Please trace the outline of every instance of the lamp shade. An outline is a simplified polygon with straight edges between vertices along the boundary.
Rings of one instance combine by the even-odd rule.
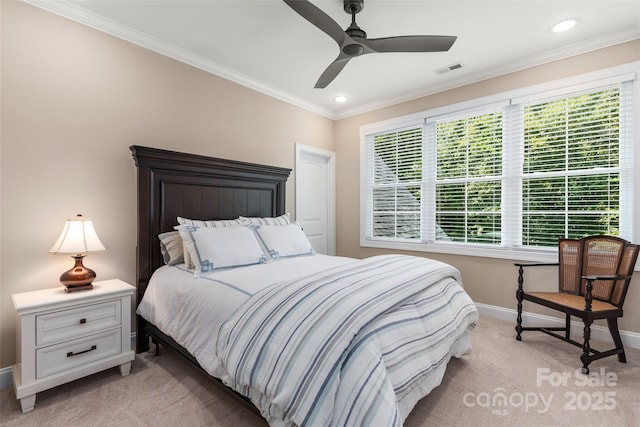
[[[105,248],[99,239],[90,220],[79,214],[75,218],[67,220],[63,230],[58,239],[49,251],[50,253],[83,254],[91,252],[95,252],[105,250]]]

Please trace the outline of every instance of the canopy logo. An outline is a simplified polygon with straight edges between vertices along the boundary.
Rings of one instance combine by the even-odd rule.
[[[606,371],[603,367],[598,371],[585,375],[578,369],[573,372],[555,372],[548,368],[538,368],[536,374],[536,387],[549,386],[565,389],[557,399],[562,406],[563,410],[579,411],[591,411],[614,410],[616,407],[615,392],[610,389],[616,386],[618,379],[616,373]],[[508,393],[506,389],[498,387],[489,392],[474,393],[470,392],[463,395],[464,406],[490,409],[494,415],[507,415],[510,408],[519,408],[525,412],[534,411],[541,413],[547,413],[556,397],[554,392],[546,393],[533,391]],[[576,391],[576,386],[582,390]],[[565,390],[573,387],[573,390]]]

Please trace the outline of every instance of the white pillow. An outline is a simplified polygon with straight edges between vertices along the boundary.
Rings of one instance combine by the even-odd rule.
[[[266,257],[259,244],[254,233],[250,228],[243,226],[219,227],[201,227],[184,225],[177,227],[193,263],[195,269],[194,273],[196,276],[221,268],[242,266],[266,262]]]
[[[291,224],[289,213],[286,213],[277,217],[245,217],[241,216],[238,218],[243,224],[258,225],[286,225]]]
[[[287,225],[263,225],[257,228],[255,232],[263,245],[266,249],[271,257],[275,259],[279,258],[314,254],[315,252],[311,244],[299,225],[294,223]]]
[[[201,227],[225,227],[237,225],[241,225],[242,221],[238,218],[233,220],[196,220],[184,218],[178,216],[177,219],[179,225],[189,225]]]
[[[238,218],[233,220],[197,220],[185,218],[178,216],[177,219],[179,226],[175,226],[176,231],[180,225],[185,225],[203,227],[224,227],[241,225],[242,221]],[[185,264],[188,269],[194,269],[195,267],[192,261],[189,253],[186,247],[187,246],[183,246],[183,260]]]

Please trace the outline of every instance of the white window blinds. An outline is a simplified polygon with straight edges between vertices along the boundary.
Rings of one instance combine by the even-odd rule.
[[[634,134],[635,74],[625,74],[578,84],[572,88],[554,88],[546,92],[530,92],[518,98],[492,98],[488,103],[464,103],[459,110],[442,108],[423,116],[413,115],[409,127],[407,118],[372,126],[370,132],[363,131],[365,154],[363,182],[363,231],[361,243],[376,242],[373,246],[420,250],[421,245],[431,250],[450,253],[481,254],[485,247],[489,256],[499,256],[497,251],[513,251],[513,257],[522,257],[523,250],[535,255],[557,247],[559,238],[576,238],[597,234],[615,235],[634,241],[634,182],[640,182],[640,172],[634,171],[634,142],[639,138]],[[398,242],[418,244],[401,246]]]
[[[421,240],[422,178],[422,126],[414,126],[367,136],[367,170],[370,171],[367,189],[367,203],[369,213],[367,227],[369,237],[408,240]]]
[[[436,226],[443,231],[436,234],[436,240],[499,244],[501,239],[502,152],[502,112],[495,112],[462,118],[442,120],[435,123],[435,135],[430,138],[436,146],[435,207]]]
[[[524,158],[522,176],[522,245],[527,246],[556,246],[559,238],[577,238],[597,234],[620,235],[620,168],[621,84],[612,87],[572,96],[524,105]]]

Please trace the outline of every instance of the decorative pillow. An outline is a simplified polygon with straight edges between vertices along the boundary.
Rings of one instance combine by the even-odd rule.
[[[291,224],[289,213],[287,213],[277,217],[246,217],[241,216],[237,219],[243,222],[243,224],[258,225],[275,225],[279,226]]]
[[[182,217],[178,216],[177,219],[179,226],[184,225],[204,227],[227,227],[236,225],[241,225],[242,221],[238,218],[233,220],[195,220]],[[185,245],[183,248],[183,258],[187,268],[189,269],[193,269],[195,268],[194,264],[191,259],[190,255]],[[178,226],[174,228],[178,230]]]
[[[275,226],[277,225],[265,225],[258,227],[255,231],[259,239],[270,255],[274,259],[293,256],[314,254],[315,252],[307,237],[298,224],[294,224]]]
[[[166,232],[158,235],[160,242],[160,248],[164,263],[168,265],[174,265],[184,263],[184,254],[183,241],[178,231],[173,231],[171,232]]]
[[[201,227],[185,225],[177,228],[183,240],[195,269],[194,273],[197,277],[202,273],[206,273],[219,268],[234,267],[262,263],[267,259],[258,242],[252,229],[245,226],[217,227]]]
[[[202,227],[225,227],[244,224],[239,218],[232,220],[197,220],[189,219],[181,217],[177,217],[178,225],[188,225]]]

